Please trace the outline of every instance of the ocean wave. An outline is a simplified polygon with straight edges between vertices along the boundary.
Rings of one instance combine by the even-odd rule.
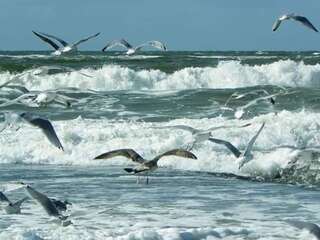
[[[105,91],[114,90],[175,90],[205,88],[213,88],[217,89],[226,88],[237,88],[261,85],[278,85],[292,87],[320,87],[320,64],[312,65],[308,65],[302,62],[297,62],[290,60],[284,60],[269,64],[252,66],[240,63],[239,61],[225,61],[221,62],[215,67],[189,67],[174,72],[170,74],[159,70],[135,70],[117,65],[105,65],[99,69],[86,68],[70,73],[61,73],[52,75],[38,76],[33,75],[32,70],[20,77],[15,82],[33,90],[41,90],[71,87],[82,89],[88,89]],[[14,75],[3,71],[0,75],[0,84],[17,75]],[[91,79],[80,74],[83,73],[92,76]]]
[[[28,164],[52,164],[75,165],[124,165],[128,164],[127,160],[120,158],[107,161],[92,161],[94,157],[106,151],[122,148],[132,148],[138,151],[147,159],[171,149],[185,147],[193,141],[193,137],[190,132],[176,129],[163,129],[153,128],[158,126],[183,124],[203,129],[226,124],[231,125],[237,125],[247,123],[246,121],[227,120],[223,118],[205,119],[179,119],[164,123],[149,123],[130,121],[115,122],[108,120],[91,120],[79,118],[74,120],[64,121],[57,121],[53,123],[65,149],[64,153],[49,144],[40,130],[24,126],[19,131],[8,129],[1,134],[0,141],[2,148],[2,153],[0,157],[0,163],[5,164],[17,163]],[[245,128],[223,129],[214,132],[214,137],[228,140],[240,149],[244,149],[250,139],[256,132],[262,122],[266,122],[266,126],[263,130],[256,143],[253,151],[255,158],[239,171],[238,162],[232,154],[224,147],[207,141],[195,145],[194,152],[199,160],[168,158],[159,162],[160,166],[183,170],[210,172],[219,172],[270,179],[279,178],[279,173],[295,160],[301,149],[311,148],[320,144],[320,134],[316,134],[320,127],[320,114],[303,112],[295,113],[283,111],[277,115],[271,114],[262,115],[251,120],[253,125]],[[309,159],[303,159],[307,165]]]

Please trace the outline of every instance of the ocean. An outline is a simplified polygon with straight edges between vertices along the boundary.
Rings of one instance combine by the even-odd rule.
[[[70,201],[72,205],[68,211],[69,218],[73,224],[66,227],[60,226],[33,200],[27,200],[22,206],[21,214],[11,216],[1,211],[0,226],[0,239],[38,240],[43,239],[95,239],[147,240],[236,239],[262,240],[291,239],[318,239],[302,223],[320,223],[319,207],[320,161],[320,54],[316,52],[239,52],[235,51],[219,52],[145,52],[132,56],[126,56],[119,52],[82,52],[76,55],[53,57],[47,52],[2,52],[0,54],[0,85],[11,79],[12,83],[0,88],[0,130],[5,120],[3,112],[32,112],[51,121],[64,148],[63,152],[51,145],[41,130],[25,123],[19,123],[19,127],[8,127],[0,133],[0,187],[14,181],[23,181],[48,196]],[[136,184],[136,178],[122,169],[135,164],[121,157],[105,160],[92,160],[98,154],[117,149],[132,148],[145,158],[150,159],[171,149],[191,147],[195,137],[192,132],[173,126],[184,125],[203,130],[215,127],[221,127],[211,132],[212,137],[229,141],[242,151],[264,122],[265,126],[252,148],[253,158],[239,170],[239,160],[224,146],[207,140],[195,142],[191,150],[198,159],[165,157],[158,162],[159,168],[149,175],[149,184]],[[21,94],[36,93],[49,90],[54,91],[68,99],[70,106],[57,103],[41,105],[25,100],[15,101]],[[26,195],[23,190],[6,192],[10,199],[17,200]],[[61,66],[73,70],[55,69],[39,74],[43,68]]]

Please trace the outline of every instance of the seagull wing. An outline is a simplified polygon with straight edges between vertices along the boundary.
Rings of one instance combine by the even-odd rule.
[[[162,158],[162,157],[169,156],[177,156],[187,158],[193,159],[197,159],[197,157],[191,152],[186,150],[180,149],[173,149],[155,157],[152,161],[152,162],[156,162]]]
[[[42,206],[49,216],[51,216],[60,217],[61,215],[53,203],[45,194],[41,193],[29,186],[27,186],[26,185],[25,190],[29,196],[35,200]]]
[[[147,46],[151,46],[158,49],[165,51],[167,50],[166,46],[162,43],[159,41],[149,41],[149,42],[142,44],[136,47],[135,50],[140,50],[142,47]]]
[[[119,46],[125,47],[127,49],[131,49],[133,48],[132,45],[129,44],[126,40],[122,39],[118,40],[114,40],[107,44],[102,50],[103,51],[105,51],[114,47]]]
[[[272,27],[272,31],[276,31],[279,27],[281,24],[282,20],[278,19],[274,22],[274,23]]]
[[[254,144],[257,138],[261,132],[263,128],[265,125],[265,123],[263,123],[258,131],[252,138],[249,142],[246,148],[244,153],[244,157],[248,156],[250,154]]]
[[[122,156],[132,160],[133,161],[141,164],[145,162],[145,161],[137,152],[132,149],[117,149],[119,150],[115,150],[108,152],[104,153],[94,158],[94,160],[101,159],[107,159],[119,156]]]
[[[59,48],[59,46],[51,40],[49,38],[45,37],[34,31],[31,31],[42,40],[45,42],[46,42],[52,46],[55,50],[58,50]]]
[[[40,32],[41,35],[54,39],[60,42],[64,47],[68,46],[68,43],[61,39],[55,36]]]
[[[224,140],[213,138],[209,138],[208,140],[215,143],[224,145],[225,146],[234,154],[236,158],[239,158],[241,154],[241,152],[233,145],[229,142]]]
[[[98,36],[100,33],[101,32],[97,33],[88,37],[84,39],[82,39],[77,42],[73,44],[73,46],[77,46],[82,43],[87,41]]]
[[[32,125],[37,127],[41,129],[46,136],[49,141],[55,146],[63,151],[64,151],[63,147],[52,125],[49,120],[41,118],[30,113],[23,113],[19,115],[21,117]]]
[[[0,202],[6,202],[10,203],[10,201],[3,192],[0,191]]]
[[[13,206],[20,208],[21,204],[28,199],[30,198],[28,197],[24,197],[26,198],[21,199],[14,203],[13,202]]]
[[[290,17],[294,20],[295,20],[302,23],[304,25],[312,30],[316,32],[318,32],[318,31],[314,26],[306,17],[300,16],[294,16]]]

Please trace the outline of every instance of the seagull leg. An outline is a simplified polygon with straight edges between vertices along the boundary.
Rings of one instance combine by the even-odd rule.
[[[146,183],[148,186],[149,182],[149,178],[147,174],[146,179]]]

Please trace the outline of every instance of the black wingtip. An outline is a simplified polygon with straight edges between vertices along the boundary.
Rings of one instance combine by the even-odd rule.
[[[134,169],[132,168],[124,168],[125,171],[129,173],[130,173],[134,172]]]

